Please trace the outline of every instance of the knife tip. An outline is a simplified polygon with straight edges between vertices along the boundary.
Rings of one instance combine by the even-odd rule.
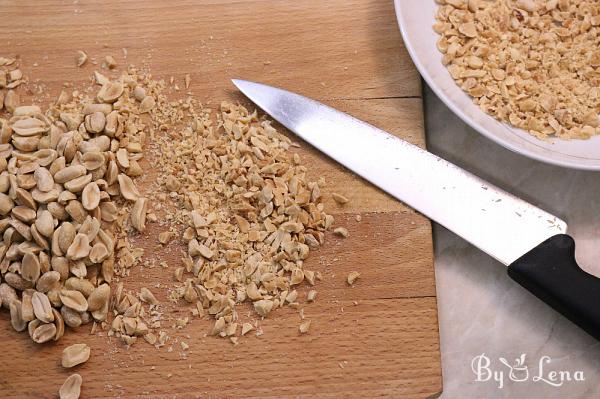
[[[259,84],[256,83],[251,81],[241,79],[233,78],[235,79],[231,79],[232,83],[237,87],[237,89],[252,100],[254,100],[252,95],[250,94],[256,94],[256,89]]]
[[[234,78],[230,80],[238,89],[242,89],[239,87],[244,83],[248,81],[242,80],[243,79]]]

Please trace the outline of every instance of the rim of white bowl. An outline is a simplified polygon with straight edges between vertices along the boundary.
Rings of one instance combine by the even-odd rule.
[[[490,132],[463,112],[439,87],[427,69],[422,63],[416,52],[402,22],[405,18],[400,4],[402,0],[394,0],[395,10],[398,24],[403,40],[405,46],[413,62],[423,78],[432,90],[453,113],[472,128],[489,139],[507,149],[515,153],[523,155],[541,162],[567,168],[591,171],[600,171],[600,162],[597,164],[590,164],[583,162],[577,162],[577,159],[593,161],[592,159],[563,154],[561,154],[575,159],[571,161],[555,159],[530,150],[507,141]],[[547,150],[541,147],[542,150]]]

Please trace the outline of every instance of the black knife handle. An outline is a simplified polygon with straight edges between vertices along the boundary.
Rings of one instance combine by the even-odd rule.
[[[579,267],[575,258],[575,242],[571,236],[560,234],[548,239],[517,260],[508,267],[508,275],[522,286],[580,327],[596,339],[600,340],[600,279],[586,272]]]

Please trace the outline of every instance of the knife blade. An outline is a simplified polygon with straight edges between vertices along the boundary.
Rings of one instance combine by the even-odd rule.
[[[567,224],[559,218],[495,186],[447,161],[365,122],[316,101],[292,92],[262,84],[234,78],[233,83],[251,100],[284,126],[327,155],[389,194],[454,232],[507,266],[509,276],[595,337],[600,338],[600,280],[579,268],[574,257],[574,240],[566,234]]]
[[[377,128],[332,108],[294,93],[253,82],[234,80],[234,84],[249,98],[287,128],[318,149],[383,190],[454,232],[507,266],[530,249],[556,234],[566,232],[566,222],[502,190],[426,151]]]

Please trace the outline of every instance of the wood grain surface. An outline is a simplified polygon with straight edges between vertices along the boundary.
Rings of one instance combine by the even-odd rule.
[[[173,332],[169,345],[158,350],[141,342],[128,349],[102,332],[90,336],[89,326],[67,331],[59,342],[47,345],[32,344],[27,334],[11,330],[8,313],[0,310],[0,398],[56,398],[59,386],[70,373],[59,366],[62,348],[81,341],[93,347],[91,360],[75,369],[84,379],[81,398],[196,398],[365,397],[417,398],[434,397],[441,392],[441,372],[430,222],[301,142],[299,152],[307,164],[312,178],[326,177],[328,192],[339,192],[351,198],[351,202],[342,208],[326,197],[326,208],[351,234],[346,240],[328,234],[326,246],[309,257],[306,268],[323,271],[324,279],[317,286],[317,302],[304,306],[306,317],[313,321],[308,335],[298,335],[299,313],[291,309],[279,309],[260,322],[265,335],[243,337],[235,348],[229,341],[205,336],[212,323],[209,319],[194,319],[185,329]],[[43,102],[55,97],[64,82],[87,83],[93,70],[100,67],[89,62],[82,68],[74,67],[75,50],[85,50],[93,62],[112,54],[122,68],[128,63],[149,68],[157,78],[182,80],[186,72],[192,76],[191,92],[211,107],[226,99],[252,106],[228,81],[235,77],[259,81],[293,90],[328,103],[419,145],[424,146],[420,81],[400,38],[391,0],[311,0],[111,1],[0,1],[0,55],[19,56],[30,86],[43,87],[43,95],[32,96],[22,90],[24,100]],[[136,269],[124,281],[126,288],[153,287],[159,299],[164,300],[177,262],[177,248],[156,252],[158,228],[152,227],[135,241],[146,249],[146,256],[167,260],[170,268]],[[348,287],[344,280],[351,269],[362,273],[354,287]],[[190,313],[187,306],[171,305],[172,318]],[[184,356],[179,341],[185,340],[191,347]],[[249,319],[250,307],[239,313]]]

